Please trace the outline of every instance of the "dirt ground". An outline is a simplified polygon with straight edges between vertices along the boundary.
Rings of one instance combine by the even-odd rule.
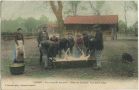
[[[72,90],[70,89],[77,90],[77,89],[84,90],[93,90],[91,89],[98,90],[137,90],[137,82],[138,84],[137,76],[133,77],[120,76],[114,75],[107,73],[106,69],[102,67],[102,70],[98,71],[93,70],[92,67],[80,68],[59,69],[46,70],[42,67],[39,64],[39,52],[37,47],[37,43],[35,39],[28,39],[25,40],[25,44],[26,57],[25,62],[26,66],[25,69],[25,73],[22,75],[14,76],[10,74],[9,70],[9,66],[13,59],[13,55],[14,41],[2,41],[2,45],[1,49],[2,51],[1,56],[2,69],[1,67],[2,75],[2,90],[27,90],[26,87],[29,90]],[[138,52],[137,54],[138,50],[137,40],[119,40],[115,41],[104,41],[104,45],[103,56],[102,54],[103,61],[102,66],[109,62],[110,57],[113,57],[113,55],[120,55],[124,52],[127,52],[131,54],[136,62],[137,62]]]

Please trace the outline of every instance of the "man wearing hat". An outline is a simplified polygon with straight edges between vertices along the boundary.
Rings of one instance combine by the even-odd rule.
[[[38,40],[38,45],[42,42],[40,41],[49,40],[49,36],[47,30],[47,26],[45,26],[41,28],[41,31],[39,31]]]
[[[100,26],[97,26],[96,29],[95,42],[95,55],[96,61],[96,65],[95,69],[100,69],[101,67],[101,58],[103,47],[103,36]]]

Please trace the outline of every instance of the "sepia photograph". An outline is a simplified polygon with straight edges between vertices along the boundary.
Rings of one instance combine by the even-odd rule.
[[[0,62],[1,74],[1,90],[138,90],[138,0],[117,0],[86,0],[88,1],[80,0],[57,0],[55,1],[51,0],[44,1],[46,0],[21,0],[17,1],[13,0],[0,0],[0,12],[1,42],[1,58]]]

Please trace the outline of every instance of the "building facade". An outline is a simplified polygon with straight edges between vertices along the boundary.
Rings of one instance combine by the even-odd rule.
[[[118,39],[117,38],[118,26],[118,16],[116,15],[102,15],[98,16],[71,16],[67,17],[64,21],[64,25],[66,29],[66,32],[69,32],[74,34],[75,35],[79,33],[87,32],[92,34],[95,35],[96,31],[97,30],[95,26],[97,25],[101,28],[100,29],[103,33],[104,39],[109,40],[107,39],[112,40]]]

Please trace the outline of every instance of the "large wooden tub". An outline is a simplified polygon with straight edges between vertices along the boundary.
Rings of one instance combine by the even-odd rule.
[[[10,65],[10,71],[12,75],[19,75],[24,73],[25,65],[24,63],[14,63]]]
[[[91,66],[92,67],[96,62],[96,60],[55,60],[57,61],[53,61],[53,64],[54,68],[72,68],[85,67],[90,67]]]

